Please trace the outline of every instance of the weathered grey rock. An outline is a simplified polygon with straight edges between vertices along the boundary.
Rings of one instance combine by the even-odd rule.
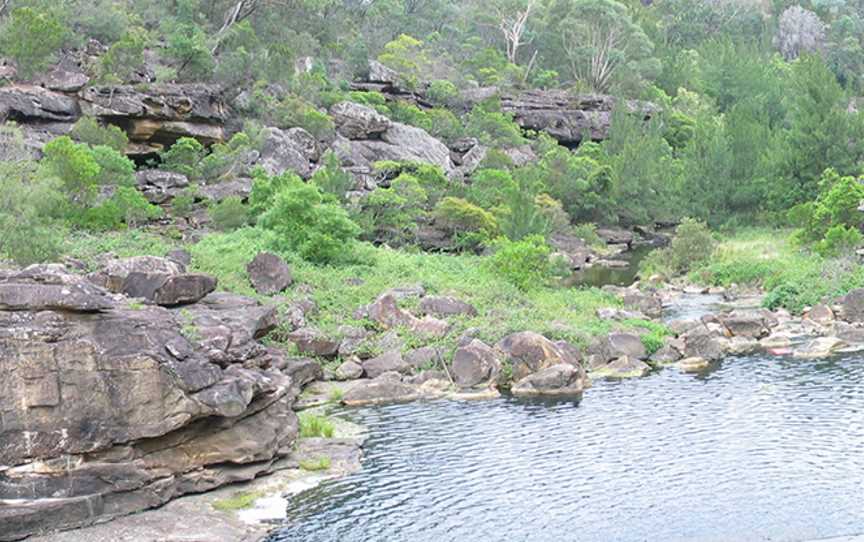
[[[339,355],[344,358],[350,356],[361,353],[364,346],[372,333],[360,327],[348,326],[342,326],[339,331],[342,338],[339,347]]]
[[[282,258],[274,254],[266,252],[261,252],[247,266],[247,271],[252,285],[256,292],[262,295],[275,295],[287,289],[293,282],[293,278],[290,267]]]
[[[192,263],[192,256],[187,250],[183,249],[174,249],[169,252],[166,256],[167,259],[181,266],[182,272],[185,272],[186,268]]]
[[[335,375],[338,380],[354,380],[362,377],[364,371],[362,365],[350,360],[340,365],[336,370]]]
[[[309,358],[287,358],[285,366],[281,369],[282,373],[291,378],[292,385],[300,389],[313,382],[323,380],[324,374],[321,364],[314,360]]]
[[[613,360],[624,356],[628,356],[637,359],[647,359],[647,352],[641,339],[636,333],[618,332],[612,332],[593,341],[587,350],[587,354],[590,360],[591,366],[601,366]]]
[[[603,320],[612,320],[616,321],[629,320],[643,320],[647,319],[647,316],[640,312],[624,310],[625,309],[611,308],[601,308],[596,310],[597,317]]]
[[[178,173],[165,170],[153,169],[136,171],[136,180],[138,188],[149,201],[154,204],[162,204],[170,201],[189,186],[189,180],[185,175]]]
[[[718,320],[724,327],[728,335],[738,337],[746,337],[758,339],[767,336],[770,332],[770,328],[777,325],[776,317],[768,311],[764,309],[740,309],[724,314],[718,315]]]
[[[414,349],[410,351],[404,356],[405,360],[412,368],[419,369],[431,366],[440,366],[442,359],[441,351],[437,348],[432,346],[425,346],[423,347]]]
[[[184,273],[180,274],[152,273],[135,271],[129,274],[123,282],[122,293],[130,297],[144,298],[158,305],[169,306],[196,303],[215,290],[217,286],[217,279],[209,275]]]
[[[650,360],[655,363],[663,365],[664,364],[668,364],[676,362],[683,358],[679,350],[669,344],[666,344],[650,356]]]
[[[856,289],[851,291],[839,300],[839,317],[845,321],[853,323],[864,322],[864,289]]]
[[[662,314],[662,303],[659,298],[652,294],[629,290],[621,296],[622,302],[625,308],[631,310],[640,312],[649,318],[660,318]]]
[[[815,359],[829,357],[847,344],[842,339],[835,337],[820,337],[807,342],[794,350],[793,356],[797,358]]]
[[[218,183],[199,186],[198,193],[201,197],[214,203],[219,203],[230,197],[237,197],[245,201],[251,193],[253,179],[246,177],[239,177],[229,180],[223,181]]]
[[[356,140],[369,139],[381,135],[391,127],[392,123],[388,118],[369,107],[351,102],[341,102],[331,106],[330,113],[339,134],[350,140]]]
[[[421,313],[444,317],[461,315],[474,316],[478,314],[476,309],[473,305],[452,297],[429,296],[422,299],[420,303],[420,309]]]
[[[636,378],[645,376],[650,373],[651,367],[638,359],[627,356],[623,356],[601,367],[592,370],[592,374],[610,378]]]
[[[704,358],[710,361],[715,361],[721,359],[726,353],[726,347],[722,340],[715,334],[705,327],[697,327],[682,336],[685,342],[684,357],[699,357]]]
[[[296,149],[310,162],[318,162],[322,155],[320,146],[314,136],[304,129],[299,127],[293,127],[284,132]]]
[[[185,493],[205,491],[229,483],[251,479],[277,468],[277,461],[289,453],[298,432],[289,378],[268,369],[246,369],[241,359],[231,359],[223,366],[211,363],[201,341],[184,337],[180,313],[155,306],[130,308],[127,300],[110,294],[79,276],[66,275],[54,267],[43,266],[40,270],[1,276],[3,285],[15,283],[19,291],[42,291],[47,284],[65,287],[68,300],[61,304],[46,302],[43,294],[19,294],[18,299],[34,299],[34,304],[0,306],[0,440],[0,502],[0,540],[16,540],[35,533],[82,526],[161,505]],[[200,307],[201,318],[206,313],[226,327],[246,319],[253,299],[246,305]],[[99,302],[77,299],[81,291]]]
[[[374,358],[362,362],[362,366],[365,373],[368,377],[373,379],[385,373],[392,372],[407,374],[411,372],[412,368],[403,358],[401,352],[397,350],[392,350]]]
[[[288,339],[293,342],[301,353],[322,357],[334,357],[338,352],[339,346],[339,342],[325,336],[319,331],[313,328],[302,328],[288,334]]]
[[[835,315],[832,309],[826,305],[822,304],[819,304],[810,309],[806,315],[807,319],[820,324],[831,324],[835,319]]]
[[[457,349],[454,355],[452,363],[452,374],[456,385],[462,388],[469,388],[492,382],[499,375],[501,368],[500,354],[484,343],[475,339],[470,343]]]
[[[387,329],[398,326],[404,326],[411,325],[415,319],[411,314],[399,308],[395,297],[389,293],[385,293],[365,309],[369,319]]]
[[[137,256],[128,258],[118,259],[109,261],[102,269],[87,276],[90,281],[115,293],[121,293],[128,276],[133,273],[172,275],[178,275],[185,272],[183,266],[176,262],[166,258],[151,256]]]
[[[572,269],[583,269],[594,257],[594,253],[587,245],[585,241],[575,236],[559,232],[552,235],[550,239],[550,244],[556,251],[565,255],[570,262]]]
[[[592,140],[597,141],[607,139],[611,124],[612,112],[620,101],[610,96],[594,95],[573,95],[566,91],[552,90],[533,90],[514,95],[505,95],[501,97],[501,107],[503,111],[512,114],[516,122],[524,129],[546,132],[563,144],[572,146],[580,143],[586,134]],[[641,118],[648,118],[658,113],[659,109],[652,104],[646,102],[628,101],[624,105],[629,112]]]
[[[62,266],[58,269],[46,269],[41,266],[33,266],[21,271],[6,272],[0,271],[0,311],[35,311],[50,310],[80,312],[101,312],[113,307],[114,303],[106,291],[74,275],[68,274]]]
[[[368,81],[375,83],[382,83],[390,85],[394,85],[398,84],[399,78],[399,73],[376,60],[370,60],[368,66]]]
[[[450,324],[442,320],[429,316],[425,316],[420,319],[414,318],[409,327],[413,332],[426,338],[433,339],[445,337],[448,333],[450,329]]]
[[[514,380],[520,380],[531,374],[548,367],[561,364],[574,364],[568,354],[547,338],[533,332],[527,331],[510,335],[501,340],[496,347],[504,353],[505,360],[512,364],[512,372]]]
[[[421,162],[439,166],[449,176],[454,170],[449,149],[440,141],[434,138],[423,129],[394,122],[375,139],[352,139],[344,137],[337,137],[333,144],[333,149],[344,167],[370,172],[376,162],[383,161]]]
[[[541,370],[524,378],[513,385],[510,391],[517,396],[534,396],[538,395],[561,396],[579,396],[585,388],[586,376],[582,370],[569,364],[559,364]]]
[[[414,386],[402,382],[399,373],[385,373],[374,379],[363,381],[346,392],[342,400],[344,404],[351,406],[357,406],[414,400],[420,397],[419,390]]]
[[[66,95],[48,90],[38,86],[26,85],[13,85],[0,88],[0,121],[13,120],[23,124],[29,122],[56,122],[73,123],[81,116],[81,110],[76,99]]]
[[[265,130],[264,141],[257,163],[270,175],[280,175],[286,171],[292,171],[303,178],[310,178],[313,169],[309,157],[317,154],[314,138],[306,132],[312,140],[310,150],[310,144],[301,132],[294,132],[290,134],[277,128],[270,127]]]

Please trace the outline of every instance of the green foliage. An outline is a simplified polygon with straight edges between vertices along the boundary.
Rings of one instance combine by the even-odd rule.
[[[249,208],[244,204],[239,196],[229,196],[209,209],[210,218],[216,228],[221,231],[230,231],[245,226],[249,224]]]
[[[254,147],[253,140],[244,132],[238,132],[226,143],[217,143],[212,146],[209,154],[200,159],[200,163],[191,168],[200,172],[200,176],[208,183],[215,183],[223,180],[235,178],[243,172],[249,153]],[[193,158],[194,153],[190,152],[188,157]]]
[[[258,225],[277,234],[272,243],[274,249],[294,251],[307,260],[319,263],[333,263],[350,259],[353,254],[354,242],[361,230],[349,217],[347,212],[337,204],[327,202],[316,185],[304,183],[297,176],[283,176],[265,181],[255,180],[250,198],[253,213],[260,209],[263,201],[270,201],[266,211],[258,217]]]
[[[204,147],[199,141],[194,138],[188,137],[181,137],[169,148],[160,153],[161,165],[161,169],[172,171],[185,175],[191,180],[197,180],[202,178],[203,174],[201,167],[201,163],[204,158],[206,152]]]
[[[134,173],[135,169],[134,163],[125,156],[113,148],[103,145],[98,145],[90,148],[89,151],[100,169],[96,180],[99,185],[106,186],[130,186],[134,185],[135,179]]]
[[[171,213],[176,217],[184,217],[190,215],[193,209],[196,199],[197,191],[193,186],[184,190],[173,198],[171,202]]]
[[[383,51],[378,58],[380,62],[398,73],[402,83],[410,89],[415,89],[419,86],[422,77],[426,71],[431,61],[428,57],[421,41],[406,34],[401,34],[395,39],[386,44]]]
[[[445,80],[436,80],[431,82],[426,92],[428,98],[438,105],[448,107],[453,107],[457,105],[459,101],[459,90],[452,82]]]
[[[601,248],[606,246],[605,242],[597,233],[597,226],[592,223],[584,223],[573,226],[572,230],[572,234],[585,242],[589,246],[597,248]]]
[[[542,178],[550,195],[562,202],[567,213],[576,221],[611,221],[614,217],[612,194],[614,183],[612,168],[602,164],[593,158],[582,153],[573,153],[564,148],[556,146],[545,154],[539,163],[532,167],[538,170],[536,174]]]
[[[356,182],[351,174],[343,169],[337,155],[331,151],[327,151],[324,155],[321,161],[322,165],[316,170],[309,182],[314,184],[324,193],[332,196],[337,201],[345,203],[347,193],[356,187]]]
[[[321,471],[328,470],[331,466],[331,459],[328,457],[321,457],[315,460],[308,459],[306,460],[300,460],[299,463],[300,468],[307,471]]]
[[[450,197],[444,197],[436,206],[433,213],[437,224],[447,230],[451,235],[455,237],[458,245],[467,248],[477,248],[497,236],[499,229],[498,223],[493,214],[476,205],[462,198]]]
[[[281,175],[273,176],[269,176],[262,168],[256,168],[253,172],[253,182],[251,192],[248,201],[250,209],[250,215],[254,218],[260,217],[264,213],[272,206],[276,193],[290,185],[292,186],[304,182],[293,171],[285,171]]]
[[[428,198],[426,193],[417,177],[407,173],[401,173],[397,178],[393,180],[388,188],[378,188],[368,195],[362,203],[362,213],[358,215],[358,220],[362,221],[368,239],[381,242],[409,243],[413,239],[417,224],[417,220],[422,213]]]
[[[468,115],[465,122],[465,134],[475,138],[487,145],[506,147],[515,147],[525,143],[521,130],[510,115],[500,111],[500,104],[493,103],[475,106]]]
[[[640,265],[640,269],[645,276],[658,273],[670,276],[686,273],[692,269],[696,269],[709,260],[716,247],[716,241],[705,224],[686,217],[676,229],[675,235],[669,247],[652,252]]]
[[[503,198],[502,205],[498,210],[500,227],[503,234],[508,238],[515,241],[534,236],[544,237],[551,231],[551,224],[549,219],[542,211],[537,204],[537,198],[541,193],[544,185],[528,169],[515,172],[514,182],[503,190]]]
[[[452,189],[450,181],[439,166],[421,162],[404,162],[382,161],[375,164],[375,171],[389,178],[395,178],[403,174],[407,174],[415,178],[427,196],[427,201],[430,206],[434,206],[441,198]]]
[[[216,510],[222,512],[231,512],[248,509],[252,507],[256,501],[264,496],[263,491],[244,491],[237,492],[230,497],[214,501],[212,506]]]
[[[142,28],[132,28],[123,35],[121,39],[112,45],[100,59],[99,70],[99,79],[106,83],[123,83],[129,80],[134,73],[144,65],[144,52],[149,43],[149,34]]]
[[[15,8],[0,30],[0,50],[15,61],[19,76],[25,79],[29,79],[46,68],[52,59],[53,54],[62,46],[68,33],[68,29],[57,15],[52,11],[26,7]]]
[[[864,199],[864,185],[853,176],[840,176],[834,169],[828,169],[822,175],[819,181],[820,194],[814,201],[798,205],[789,211],[790,221],[801,227],[796,234],[797,238],[806,243],[815,243],[814,248],[824,255],[835,254],[844,250],[849,250],[859,245],[861,241],[861,229],[864,225],[864,214],[858,209]]]
[[[320,111],[311,104],[299,98],[288,96],[277,105],[273,114],[279,127],[283,128],[300,127],[306,130],[317,139],[322,140],[333,134],[335,129],[332,121],[326,113]]]
[[[121,186],[116,188],[112,196],[103,202],[82,212],[73,219],[77,226],[96,231],[119,229],[126,226],[134,227],[161,216],[162,210],[157,206],[150,204],[143,195],[134,188],[127,186]]]
[[[298,415],[300,434],[300,438],[314,438],[319,437],[328,438],[332,438],[335,432],[335,428],[332,422],[327,418],[323,416],[318,416],[310,413],[302,412]]]
[[[180,80],[199,80],[207,78],[213,71],[215,64],[211,51],[208,45],[206,34],[197,24],[170,21],[163,29],[166,40],[164,51],[166,58],[172,60],[176,71],[176,77]]]
[[[92,146],[107,146],[119,152],[124,152],[128,144],[128,138],[124,130],[114,125],[108,124],[103,127],[95,117],[83,117],[73,125],[69,134],[73,139],[81,143],[85,143]]]
[[[503,238],[497,240],[491,245],[495,252],[489,259],[488,265],[491,270],[520,289],[525,290],[538,287],[546,282],[551,277],[551,265],[549,259],[551,251],[543,236],[527,236],[518,242]]]
[[[76,143],[67,136],[62,136],[46,144],[43,150],[44,158],[42,164],[49,174],[56,176],[60,181],[65,192],[73,204],[83,207],[89,204],[95,195],[101,169],[87,145]]]

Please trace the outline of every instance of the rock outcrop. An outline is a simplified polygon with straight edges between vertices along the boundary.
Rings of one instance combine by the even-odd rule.
[[[279,468],[279,460],[290,452],[297,434],[297,421],[292,409],[297,390],[291,378],[276,368],[270,351],[256,340],[275,326],[275,311],[245,297],[213,293],[199,303],[178,309],[136,304],[58,266],[35,266],[22,271],[0,271],[0,503],[0,541],[16,540],[38,532],[79,527],[160,505],[180,495],[206,491],[221,485],[255,477]]]

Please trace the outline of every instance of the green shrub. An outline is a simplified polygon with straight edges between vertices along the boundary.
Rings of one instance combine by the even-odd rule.
[[[111,46],[105,54],[99,59],[99,79],[103,82],[108,83],[121,84],[129,80],[132,75],[144,64],[144,52],[149,42],[149,36],[146,30],[142,28],[132,28],[124,34],[122,38]]]
[[[217,143],[212,146],[209,154],[200,158],[200,162],[194,169],[199,171],[202,178],[208,183],[214,183],[235,177],[242,173],[249,153],[254,147],[252,139],[244,132],[238,132],[226,143]]]
[[[50,141],[43,149],[44,158],[42,164],[48,174],[56,176],[62,184],[63,190],[72,204],[81,207],[87,207],[95,195],[101,169],[87,145],[75,143],[67,136],[63,136]]]
[[[103,145],[98,145],[90,148],[90,152],[99,167],[99,172],[96,181],[99,185],[106,186],[134,186],[135,182],[135,164],[125,156],[113,148]]]
[[[280,128],[286,128],[299,127],[303,128],[316,138],[320,140],[325,139],[334,133],[335,127],[332,120],[326,113],[320,111],[306,101],[296,97],[288,96],[276,106],[274,114],[277,123]]]
[[[323,193],[331,195],[336,201],[343,202],[346,200],[346,194],[356,188],[356,181],[352,175],[341,167],[341,162],[334,152],[328,150],[324,155],[321,161],[321,165],[313,175],[310,181],[317,186]]]
[[[119,152],[124,152],[128,144],[128,138],[124,130],[116,126],[109,124],[103,127],[95,117],[83,117],[73,125],[70,135],[73,139],[81,143],[85,143],[92,146],[107,146]]]
[[[176,217],[185,217],[191,214],[197,199],[197,191],[195,187],[190,187],[185,189],[179,194],[174,197],[171,203],[171,212]]]
[[[551,265],[549,259],[551,250],[542,236],[530,236],[516,242],[505,238],[500,238],[493,243],[492,247],[495,252],[489,259],[487,264],[490,270],[516,286],[522,290],[527,290],[541,286],[551,277]]]
[[[504,205],[507,191],[516,189],[516,183],[509,171],[501,169],[493,169],[485,168],[475,172],[471,179],[471,183],[467,190],[467,199],[485,209],[493,209]]]
[[[477,139],[486,145],[506,147],[515,147],[525,143],[521,129],[513,120],[513,116],[500,111],[500,103],[489,106],[478,105],[474,107],[467,117],[465,130],[466,134]]]
[[[320,263],[333,263],[350,259],[353,255],[353,244],[360,232],[360,228],[349,218],[347,213],[339,204],[325,203],[324,198],[317,186],[305,183],[296,176],[283,175],[266,181],[256,179],[250,199],[254,212],[264,206],[262,202],[271,201],[264,212],[258,218],[258,225],[275,233],[274,249],[296,252],[309,261]]]
[[[497,221],[492,214],[462,198],[445,197],[436,206],[433,213],[437,224],[446,229],[455,239],[458,246],[473,249],[477,248],[497,236],[499,229]]]
[[[669,247],[652,252],[640,263],[640,270],[645,277],[657,273],[668,276],[684,274],[691,270],[696,269],[709,261],[716,247],[716,241],[705,224],[686,217],[677,228],[675,235]]]
[[[823,173],[818,185],[820,192],[815,201],[798,205],[789,211],[789,220],[800,227],[796,234],[797,238],[806,243],[815,243],[814,249],[825,255],[857,246],[861,240],[860,230],[864,225],[864,214],[857,210],[864,199],[864,186],[853,176],[841,176],[831,168]]]
[[[429,206],[434,206],[452,187],[450,181],[439,166],[421,162],[406,162],[383,161],[375,163],[375,171],[389,178],[395,178],[404,173],[410,175],[416,179],[426,195]]]
[[[249,224],[249,208],[244,204],[239,196],[230,196],[209,208],[209,213],[211,220],[216,228],[221,231],[230,231],[245,226]]]
[[[185,175],[191,180],[197,180],[202,178],[203,174],[201,168],[201,164],[206,152],[204,147],[197,139],[189,137],[181,137],[169,148],[160,153],[161,169],[172,171]]]
[[[431,82],[427,90],[426,94],[428,98],[438,105],[448,107],[453,107],[457,105],[460,97],[458,88],[452,82],[445,80],[436,80]]]
[[[862,244],[864,237],[860,230],[842,224],[838,224],[831,227],[826,233],[823,239],[818,242],[814,245],[814,250],[822,256],[838,256],[847,253],[851,253]]]
[[[416,177],[407,173],[402,173],[392,181],[389,188],[378,187],[362,201],[362,212],[358,217],[362,222],[370,240],[385,242],[407,243],[413,240],[418,218],[423,212],[423,207],[427,200],[427,196]]]
[[[581,239],[589,246],[594,247],[605,247],[606,245],[605,241],[597,235],[597,226],[592,223],[584,223],[573,226],[572,230],[572,234]]]
[[[419,85],[422,77],[430,64],[430,60],[424,50],[422,42],[406,34],[402,34],[395,39],[387,43],[384,47],[384,51],[379,55],[378,59],[381,63],[397,72],[400,77],[402,83],[410,89],[416,89]]]
[[[79,226],[92,230],[106,230],[119,229],[125,226],[133,227],[161,216],[162,212],[158,206],[150,204],[142,194],[134,188],[126,186],[119,186],[112,196],[100,204],[82,212],[79,218],[74,220]]]
[[[61,244],[65,236],[62,225],[57,219],[58,210],[63,208],[65,204],[64,198],[60,191],[61,185],[57,179],[39,176],[36,165],[28,161],[15,162],[0,162],[0,192],[3,196],[0,200],[0,254],[20,265],[56,260],[60,253]]]
[[[186,23],[169,23],[164,28],[166,43],[163,50],[165,57],[171,60],[176,68],[176,75],[179,79],[188,81],[203,80],[209,77],[213,71],[215,64],[206,33],[197,25]]]
[[[0,47],[4,53],[14,60],[20,77],[27,79],[46,69],[51,60],[53,54],[63,45],[68,33],[68,29],[53,11],[36,9],[27,7],[21,7],[13,10],[0,31]]]

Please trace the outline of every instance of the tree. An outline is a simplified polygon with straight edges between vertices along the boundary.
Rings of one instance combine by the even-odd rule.
[[[124,34],[120,40],[113,44],[100,60],[99,72],[101,81],[111,83],[125,83],[144,63],[144,53],[149,41],[149,37],[145,29],[139,28],[132,28]]]
[[[528,42],[524,41],[528,21],[538,4],[538,0],[527,0],[527,2],[520,1],[515,5],[511,2],[507,2],[505,5],[497,4],[498,27],[505,40],[507,60],[513,64],[518,64],[518,56],[520,48]]]
[[[792,6],[784,11],[779,18],[777,34],[775,38],[775,44],[786,60],[793,60],[797,58],[803,53],[814,53],[821,52],[825,45],[826,27],[817,14],[799,6]]]
[[[60,48],[66,39],[67,29],[51,11],[40,11],[26,7],[14,9],[3,27],[0,42],[3,52],[15,61],[19,76],[28,79],[46,68],[55,52]]]
[[[565,19],[560,24],[559,30],[560,45],[568,61],[571,75],[585,86],[596,92],[608,92],[613,86],[620,85],[625,78],[632,78],[637,81],[659,70],[659,63],[652,57],[653,45],[641,28],[633,22],[625,4],[612,0],[575,0]]]

